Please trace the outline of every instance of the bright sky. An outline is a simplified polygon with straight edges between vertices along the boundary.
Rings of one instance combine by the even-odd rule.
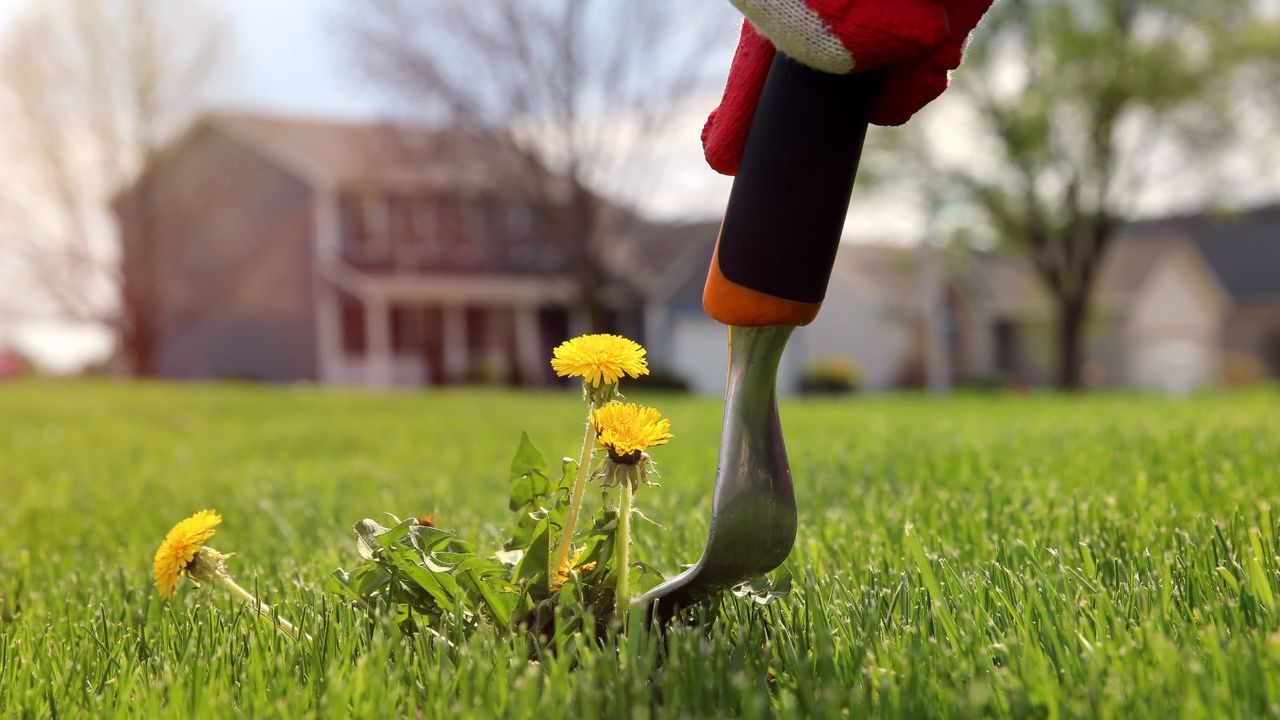
[[[271,109],[282,113],[360,118],[377,116],[381,99],[345,61],[337,26],[341,8],[350,0],[220,0],[215,6],[226,15],[231,25],[229,41],[230,70],[211,87],[209,103],[220,106]]]

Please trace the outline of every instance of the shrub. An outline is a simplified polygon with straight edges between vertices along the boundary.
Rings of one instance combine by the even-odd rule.
[[[800,391],[805,394],[846,394],[855,392],[860,388],[863,373],[859,364],[851,358],[842,356],[831,356],[818,359],[809,365],[802,374],[800,385]]]
[[[1241,352],[1229,352],[1224,357],[1222,363],[1222,378],[1225,383],[1232,386],[1243,386],[1257,384],[1267,380],[1267,369],[1261,360],[1253,354]]]

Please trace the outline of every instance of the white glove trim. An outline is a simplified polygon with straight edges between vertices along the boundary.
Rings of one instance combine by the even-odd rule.
[[[803,64],[828,73],[847,74],[854,68],[855,62],[851,54],[816,11],[801,0],[730,0],[751,22],[760,33],[772,42],[777,49]]]

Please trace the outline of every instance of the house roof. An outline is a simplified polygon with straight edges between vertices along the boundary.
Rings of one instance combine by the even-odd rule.
[[[1123,314],[1128,309],[1163,256],[1176,252],[1194,252],[1193,246],[1181,238],[1137,237],[1125,234],[1118,238],[1109,249],[1097,276],[1092,302],[1094,310],[1106,313]],[[1045,314],[1052,308],[1050,297],[1028,259],[1005,252],[983,253],[974,261],[971,271],[974,289],[996,314],[1009,316]]]
[[[654,226],[648,231],[654,239],[639,244],[640,249],[654,251],[656,261],[665,263],[669,290],[664,295],[671,306],[683,310],[700,309],[707,270],[717,238],[719,223],[712,222],[669,226]],[[833,280],[843,279],[856,284],[887,302],[912,303],[918,294],[919,284],[918,268],[919,264],[918,249],[906,246],[846,243],[841,245],[832,272]]]
[[[1183,252],[1203,259],[1222,290],[1234,301],[1280,299],[1280,203],[1240,213],[1187,215],[1129,223],[1109,251],[1098,276],[1094,300],[1096,310],[1124,314],[1159,261],[1169,252]],[[706,266],[710,258],[718,226],[715,222],[673,226],[649,225],[633,252],[650,268],[662,268],[673,279],[668,296],[673,307],[700,308]],[[848,243],[840,247],[832,277],[855,283],[885,301],[911,306],[919,294],[919,250],[912,246]],[[963,271],[962,283],[997,314],[1019,315],[1048,313],[1053,306],[1027,259],[1005,252],[980,253]]]
[[[222,112],[205,115],[199,123],[219,130],[256,151],[313,186],[370,186],[382,189],[409,188],[417,189],[446,188],[457,191],[511,189],[513,178],[538,176],[537,182],[547,182],[551,176],[514,147],[475,134],[437,128],[403,126],[385,122],[360,123],[255,114]]]
[[[635,276],[642,279],[644,292],[651,298],[666,302],[670,307],[682,309],[701,308],[702,292],[708,265],[716,242],[719,224],[714,222],[696,222],[692,223],[666,224],[647,223],[636,227],[622,247],[626,249],[615,258],[615,267],[629,267]]]
[[[919,248],[914,246],[864,243],[844,243],[839,248],[832,273],[833,279],[844,278],[858,285],[865,291],[888,303],[892,303],[900,307],[910,307],[919,301],[922,263]]]
[[[1280,203],[1241,211],[1182,215],[1131,223],[1125,230],[1127,236],[1155,239],[1183,239],[1192,243],[1203,256],[1230,297],[1237,302],[1280,299]]]

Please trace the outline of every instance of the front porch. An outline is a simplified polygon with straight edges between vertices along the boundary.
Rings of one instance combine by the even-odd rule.
[[[549,363],[553,348],[565,339],[587,331],[587,315],[572,305],[571,296],[562,282],[536,293],[529,284],[508,279],[467,283],[454,277],[436,282],[421,278],[409,283],[375,282],[356,289],[328,286],[320,303],[323,327],[317,349],[322,382],[326,384],[401,387],[477,384],[529,387],[551,386],[558,381]],[[638,313],[621,310],[614,313],[613,327],[638,339],[641,322]]]

